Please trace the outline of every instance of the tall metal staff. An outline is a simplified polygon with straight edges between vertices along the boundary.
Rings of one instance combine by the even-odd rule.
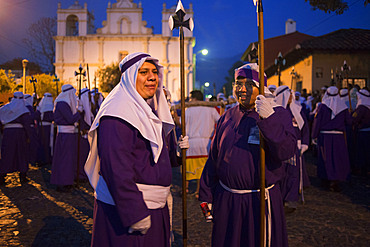
[[[77,178],[76,176],[77,189],[79,186],[79,173],[80,151],[80,134],[81,128],[80,126],[81,122],[79,118],[78,125],[78,136],[77,134],[78,139],[77,146]],[[75,71],[75,76],[81,76],[79,77],[78,90],[78,94],[79,102],[81,99],[81,89],[82,79],[82,75],[86,76],[86,71],[82,72],[83,69],[81,63],[79,67],[79,72]]]
[[[176,14],[169,17],[169,24],[171,31],[175,28],[179,28],[180,44],[180,72],[181,94],[181,116],[182,120],[181,123],[181,127],[182,135],[184,136],[186,135],[185,120],[185,74],[184,51],[184,34],[183,27],[187,28],[192,32],[194,25],[192,18],[190,18],[184,21],[184,17],[186,13],[180,0],[179,1],[176,10]],[[182,199],[183,221],[183,246],[186,247],[187,245],[187,206],[186,195],[187,197],[186,188],[186,150],[182,148]]]
[[[56,97],[57,97],[59,93],[58,90],[58,83],[60,80],[57,76],[56,74],[54,75],[55,79],[54,77],[53,82],[57,83],[56,84]]]
[[[36,110],[37,100],[37,94],[36,87],[37,79],[32,76],[30,80],[28,80],[32,83],[34,90],[33,103],[33,107],[35,111]]]
[[[348,78],[348,74],[351,69],[350,66],[347,65],[346,60],[344,60],[344,63],[342,67],[341,68],[341,69],[345,74],[346,75],[347,87],[349,102],[349,107],[350,111],[352,111],[352,107],[350,94],[349,83]],[[343,81],[342,82],[343,84]]]
[[[265,245],[265,224],[266,226],[265,217],[265,143],[262,135],[260,131],[260,245],[261,247]],[[264,81],[265,83],[264,76],[264,40],[263,13],[263,9],[262,0],[254,0],[254,3],[257,8],[258,35],[258,40],[259,48],[258,46],[259,74],[259,93],[264,96]]]
[[[87,71],[88,87],[89,91],[88,92],[89,101],[90,105],[90,110],[92,111],[94,109],[91,109],[92,107],[91,92],[90,80],[89,73],[89,67],[87,63]]]

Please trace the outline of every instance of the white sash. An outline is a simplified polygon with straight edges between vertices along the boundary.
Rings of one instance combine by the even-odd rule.
[[[5,124],[4,129],[7,128],[23,128],[23,125],[19,123],[7,123],[9,124]]]
[[[271,202],[269,192],[270,189],[274,187],[275,184],[273,184],[266,188],[265,189],[265,200],[267,200],[268,210],[268,217],[267,222],[268,232],[267,230],[268,238],[268,244],[267,246],[271,247]],[[219,180],[220,185],[226,190],[232,193],[241,194],[253,193],[260,192],[260,189],[254,190],[243,190],[233,189],[228,187]],[[265,234],[264,242],[265,242],[264,246],[266,246],[266,236]]]
[[[76,133],[78,132],[77,128],[73,125],[59,125],[57,126],[58,130],[58,133]]]
[[[339,131],[333,130],[331,131],[320,131],[320,133],[327,134],[343,134],[343,131]]]

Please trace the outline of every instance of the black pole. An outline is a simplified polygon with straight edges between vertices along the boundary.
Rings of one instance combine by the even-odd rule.
[[[81,118],[79,118],[78,123],[77,143],[77,170],[76,185],[78,189],[79,187],[79,176],[80,168],[79,170],[80,154],[80,141],[81,123]],[[79,75],[80,76],[78,86],[78,91],[79,105],[81,102],[80,103],[81,97],[81,91],[82,77],[83,73],[82,71],[83,69],[81,65],[80,64],[79,71],[80,72],[75,72],[75,75]]]

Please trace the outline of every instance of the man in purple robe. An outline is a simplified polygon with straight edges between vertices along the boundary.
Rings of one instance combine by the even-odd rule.
[[[166,142],[166,138],[174,126],[163,90],[163,68],[156,59],[145,53],[134,53],[128,55],[120,62],[121,80],[103,102],[89,132],[90,154],[85,166],[85,170],[95,191],[94,220],[91,246],[131,246],[135,247],[154,246],[170,246],[170,223],[168,207],[166,202],[170,191],[171,177],[171,159],[176,156],[176,146]],[[185,137],[180,143],[182,148],[189,147]]]
[[[272,97],[269,89],[265,88],[265,97],[259,94],[258,64],[247,64],[235,70],[235,83],[232,89],[239,105],[225,112],[218,122],[215,135],[212,141],[210,153],[201,177],[199,200],[205,202],[212,203],[213,213],[213,219],[212,246],[260,246],[260,201],[259,197],[260,179],[260,166],[259,158],[260,146],[259,131],[261,131],[265,141],[266,161],[266,246],[288,246],[288,242],[283,205],[279,185],[282,170],[282,161],[291,158],[297,149],[297,140],[290,113],[282,107],[278,106],[273,107],[273,102],[265,98]]]
[[[285,172],[281,184],[281,190],[285,208],[285,211],[289,213],[294,211],[297,208],[300,194],[301,200],[304,201],[303,190],[304,185],[309,186],[310,182],[304,164],[303,153],[308,149],[309,139],[309,130],[305,112],[301,103],[297,99],[293,97],[293,94],[287,85],[282,86],[278,87],[274,94],[275,96],[274,103],[283,107],[289,111],[292,119],[292,123],[297,135],[297,150],[294,156],[288,160],[284,161]]]
[[[6,174],[18,171],[20,172],[20,182],[23,183],[27,182],[26,175],[29,168],[28,165],[27,152],[30,141],[29,140],[31,133],[31,118],[30,113],[25,104],[22,92],[15,92],[13,98],[10,103],[7,104],[0,108],[0,113],[1,127],[4,128],[1,149],[0,172],[0,185],[5,185],[5,178]]]
[[[53,158],[50,183],[57,185],[57,190],[61,192],[66,192],[70,191],[74,183],[74,179],[76,178],[77,164],[77,143],[78,137],[77,123],[80,118],[80,111],[82,111],[82,106],[78,106],[75,88],[69,84],[62,85],[62,93],[55,99],[54,121],[57,125],[57,130],[58,130],[56,138]]]
[[[50,93],[45,93],[39,104],[37,108],[38,115],[40,116],[39,132],[40,146],[38,152],[38,156],[37,161],[42,165],[47,164],[51,164],[52,160],[52,156],[53,136],[54,132],[53,121],[54,120],[53,113],[54,106],[52,94]]]
[[[327,89],[315,116],[312,128],[312,139],[317,138],[318,158],[318,162],[317,173],[318,177],[322,179],[322,183],[323,187],[328,188],[332,191],[339,191],[341,190],[339,182],[349,179],[350,169],[349,156],[344,133],[347,125],[352,125],[352,119],[347,106],[340,98],[338,90],[335,86],[332,86]]]
[[[357,149],[358,159],[358,167],[356,167],[360,173],[364,176],[369,176],[370,168],[370,92],[366,89],[361,89],[357,94],[357,103],[356,108],[353,114],[353,124],[354,128],[357,133],[357,145],[358,151]]]

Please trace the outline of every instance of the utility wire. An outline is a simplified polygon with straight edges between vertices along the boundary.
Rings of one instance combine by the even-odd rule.
[[[304,29],[304,33],[305,33],[322,24],[330,19],[335,16],[339,16],[337,14],[333,13],[332,15],[324,19],[318,23],[305,30]],[[363,0],[358,0],[353,3],[349,5],[349,8],[360,1],[361,1]]]

